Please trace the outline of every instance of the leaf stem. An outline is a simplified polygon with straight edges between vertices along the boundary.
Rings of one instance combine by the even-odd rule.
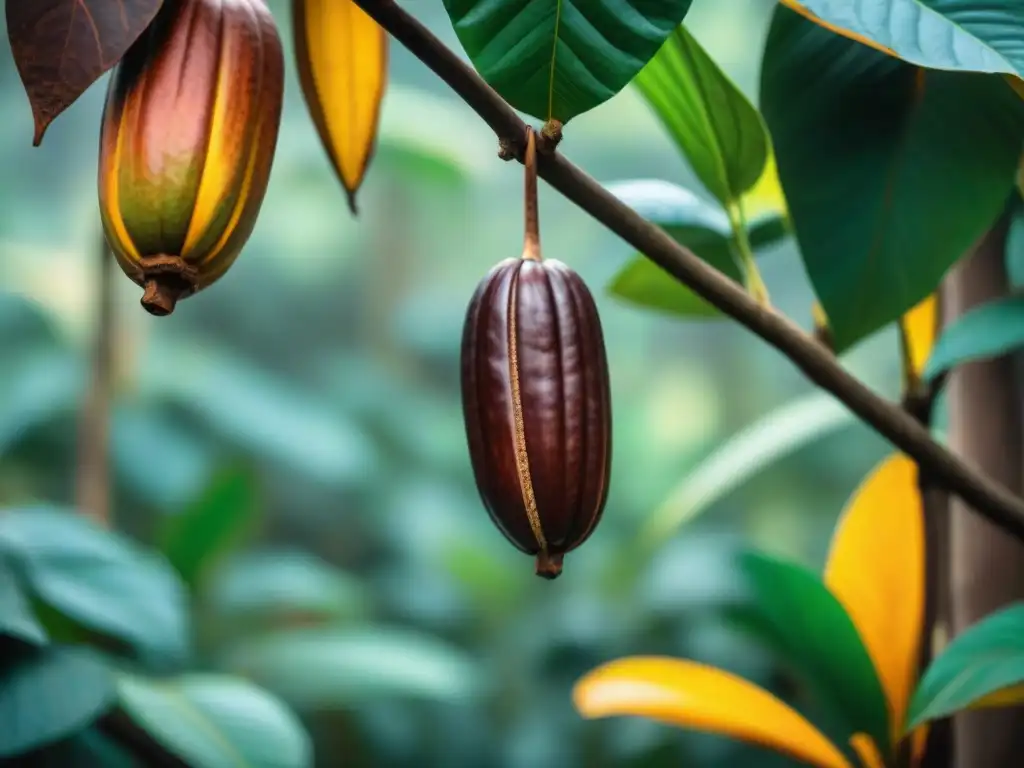
[[[522,258],[537,261],[542,261],[540,244],[539,223],[538,182],[536,152],[536,134],[532,127],[527,127],[527,137],[524,164],[524,200],[525,222],[524,248]]]
[[[732,243],[734,252],[744,273],[746,288],[756,302],[761,306],[766,308],[770,307],[770,299],[767,287],[757,266],[753,250],[749,238],[745,212],[742,200],[738,198],[735,203],[728,207],[728,214],[733,234]]]

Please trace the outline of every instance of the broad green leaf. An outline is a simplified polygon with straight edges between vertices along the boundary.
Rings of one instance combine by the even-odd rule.
[[[667,539],[680,527],[691,521],[721,498],[779,459],[836,430],[854,423],[854,417],[846,407],[829,395],[814,392],[782,406],[729,439],[690,471],[649,518],[640,535],[641,547],[646,548]]]
[[[76,624],[129,645],[140,656],[153,661],[164,660],[179,662],[189,654],[188,617],[185,591],[178,577],[164,560],[141,549],[123,537],[104,530],[74,512],[40,507],[9,510],[0,515],[0,556],[6,555],[23,581],[26,593],[50,609],[66,617]]]
[[[929,380],[965,362],[998,357],[1024,345],[1024,297],[1008,297],[977,306],[958,318],[941,333],[925,368],[924,377]]]
[[[1006,74],[1018,78],[1024,75],[1024,6],[1017,0],[887,0],[881,4],[861,0],[779,0],[784,4],[832,31],[917,65],[933,69]]]
[[[773,137],[778,167],[792,222],[810,280],[828,316],[839,353],[894,320],[933,292],[942,276],[999,216],[1013,185],[1024,127],[1024,105],[1002,81],[959,72],[921,70],[824,29],[783,7],[777,7],[769,34],[762,67],[761,107]]]
[[[217,473],[201,494],[183,511],[167,518],[159,539],[159,548],[193,591],[220,559],[239,543],[255,524],[258,514],[256,495],[256,478],[251,471],[232,466]]]
[[[737,561],[751,595],[752,611],[762,632],[776,651],[819,692],[823,700],[849,728],[848,738],[859,732],[869,735],[884,753],[888,751],[890,740],[890,717],[885,695],[870,656],[850,616],[836,598],[813,573],[792,563],[754,552],[744,552]]]
[[[115,700],[114,686],[108,670],[98,659],[80,649],[36,648],[28,646],[12,647],[6,645],[0,663],[0,758],[14,757],[60,740],[86,727],[108,709]]]
[[[383,628],[349,629],[318,628],[273,633],[240,645],[226,656],[223,663],[226,669],[259,682],[301,710],[314,710],[383,698],[409,698],[449,701],[461,700],[477,692],[480,673],[472,661],[457,650],[427,635]]]
[[[1018,289],[1024,288],[1024,202],[1019,197],[1012,202],[1011,215],[1005,250],[1005,263],[1007,274],[1011,287]]]
[[[837,747],[800,714],[763,689],[729,672],[682,659],[651,657],[627,657],[605,664],[590,672],[577,683],[573,692],[574,705],[586,719],[619,716],[643,717],[671,725],[722,735],[759,745],[818,768],[853,768]]]
[[[218,622],[228,627],[251,629],[264,629],[295,623],[335,623],[362,619],[369,610],[369,591],[355,578],[311,554],[297,551],[264,551],[235,556],[225,562],[212,580],[204,596],[206,606]]]
[[[738,203],[742,195],[753,187],[760,179],[770,152],[770,141],[759,113],[681,23],[656,55],[637,76],[634,82],[689,162],[697,176],[711,194],[727,207]]]
[[[7,562],[6,558],[0,555],[0,636],[11,638],[33,645],[45,645],[48,641],[47,633],[33,613],[30,603],[23,593],[14,571]]]
[[[938,719],[970,707],[985,697],[998,691],[1024,682],[1024,604],[1016,604],[988,616],[953,639],[927,669],[916,690],[909,708],[907,731],[925,722]]]
[[[738,283],[742,282],[742,274],[731,252],[730,242],[732,234],[728,216],[718,205],[704,201],[688,189],[665,181],[644,179],[619,182],[608,185],[608,190],[646,219],[658,225],[679,243],[693,250],[696,255]],[[690,318],[722,316],[719,310],[698,296],[641,254],[637,253],[615,277],[609,287],[610,293],[636,305]],[[768,211],[748,220],[748,237],[754,249],[765,248],[778,242],[788,235],[785,219],[778,212]]]
[[[389,35],[352,0],[292,0],[293,28],[296,63],[303,94],[314,124],[334,168],[346,191],[350,210],[356,214],[356,194],[366,174],[376,144],[382,101],[387,88]]]
[[[849,500],[836,527],[824,573],[824,583],[846,609],[871,657],[887,697],[891,718],[891,733],[895,742],[902,733],[903,720],[917,674],[921,636],[924,619],[925,581],[925,543],[924,518],[916,464],[903,454],[893,454],[871,471]]]
[[[204,768],[305,768],[313,765],[312,744],[298,718],[272,695],[248,682],[224,675],[193,674],[165,681],[157,681],[129,675],[119,675],[117,686],[122,706],[132,720],[145,729],[166,749],[192,765]]]
[[[8,356],[8,348],[3,348],[5,352],[3,366],[4,373],[0,380],[0,455],[4,454],[20,439],[32,430],[55,422],[63,417],[70,417],[79,409],[85,382],[85,368],[80,359],[63,349],[27,349],[23,355]]]
[[[540,120],[555,119],[564,123],[606,101],[624,88],[654,55],[687,13],[692,0],[553,0],[544,3],[533,0],[444,0],[445,7],[461,44],[481,76],[514,107]]]

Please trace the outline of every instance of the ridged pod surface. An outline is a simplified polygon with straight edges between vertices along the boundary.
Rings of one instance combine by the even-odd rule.
[[[601,325],[593,297],[579,276],[561,261],[519,258],[502,261],[481,281],[470,304],[465,322],[461,355],[462,395],[470,456],[478,490],[493,521],[510,542],[524,552],[536,556],[537,574],[550,579],[560,575],[564,554],[586,541],[600,520],[607,496],[611,455],[611,417],[609,375]]]
[[[177,0],[165,3],[157,18],[116,67],[109,84],[101,131],[98,184],[101,215],[106,237],[123,271],[145,289],[142,305],[153,314],[165,315],[173,311],[176,301],[210,285],[228,270],[252,233],[267,188],[282,112],[284,62],[280,39],[272,15],[262,0]]]

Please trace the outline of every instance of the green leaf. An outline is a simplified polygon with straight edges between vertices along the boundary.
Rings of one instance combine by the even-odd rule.
[[[294,551],[267,551],[239,555],[228,560],[218,571],[205,596],[206,606],[218,622],[228,627],[262,630],[291,623],[334,623],[361,619],[368,613],[370,597],[362,582],[309,553]]]
[[[152,662],[163,661],[180,662],[189,654],[188,617],[185,592],[178,577],[162,558],[153,556],[119,535],[103,530],[81,516],[67,511],[41,507],[5,511],[0,517],[0,556],[6,555],[23,581],[25,590],[34,599],[85,628],[120,641],[132,647],[138,655]]]
[[[653,56],[689,10],[692,0],[553,0],[544,3],[533,0],[444,0],[445,7],[461,44],[481,76],[515,108],[543,120],[554,118],[564,123],[606,101],[624,88]]]
[[[182,512],[168,518],[159,537],[159,547],[187,584],[195,590],[204,576],[226,554],[231,551],[250,530],[258,515],[256,495],[256,478],[252,472],[238,467],[231,467],[217,473],[201,494]]]
[[[0,758],[13,757],[61,740],[86,727],[110,708],[115,698],[114,686],[108,670],[99,660],[82,650],[57,648],[9,647],[5,646],[0,669]]]
[[[1024,288],[1024,201],[1015,196],[1012,204],[1010,221],[1005,248],[1005,263],[1007,274],[1011,287],[1015,289]]]
[[[760,114],[684,26],[680,25],[637,77],[634,82],[672,137],[707,190],[725,206],[735,204],[760,178],[770,153],[770,141]]]
[[[0,636],[16,639],[32,645],[45,645],[48,641],[47,633],[36,617],[17,580],[17,576],[4,557],[0,555]]]
[[[642,548],[646,549],[670,538],[678,528],[690,522],[724,496],[783,457],[830,433],[855,422],[854,416],[844,405],[831,396],[820,392],[813,392],[780,407],[742,430],[727,440],[689,472],[648,519],[639,538]]]
[[[295,715],[273,696],[248,682],[223,675],[194,674],[167,681],[155,681],[128,675],[120,675],[117,685],[122,706],[132,720],[145,729],[166,749],[198,768],[305,768],[313,764],[312,747],[308,736]]]
[[[762,69],[761,106],[774,141],[779,174],[786,195],[790,216],[811,282],[829,318],[837,349],[841,352],[897,318],[934,290],[943,275],[997,219],[1012,188],[1024,129],[1024,105],[1001,80],[954,72],[920,70],[822,28],[779,6],[770,29]]]
[[[786,5],[799,6],[851,37],[888,49],[907,62],[934,69],[1024,75],[1024,6],[1017,0],[891,0],[865,8],[866,3],[847,0],[782,0]]]
[[[966,362],[1002,356],[1024,345],[1024,297],[1018,296],[1000,299],[975,307],[960,317],[945,329],[938,338],[922,374],[925,379],[931,379]]]
[[[226,656],[223,667],[256,681],[279,694],[297,708],[306,711],[352,704],[380,698],[410,698],[447,701],[458,701],[477,693],[480,673],[474,663],[459,651],[426,635],[404,631],[378,628],[349,630],[318,628],[274,633],[239,646]]]
[[[926,721],[942,718],[968,707],[984,697],[1001,689],[1024,682],[1024,604],[1016,604],[988,616],[953,639],[925,672],[911,701],[908,716],[907,733]]]
[[[728,216],[718,205],[704,201],[686,188],[665,181],[644,179],[619,182],[608,185],[608,190],[646,219],[658,225],[679,243],[691,249],[702,259],[738,283],[742,283],[742,275],[731,252],[730,240],[732,236]],[[705,301],[641,254],[635,254],[608,286],[611,293],[633,304],[690,318],[722,316],[719,310]],[[748,221],[748,236],[754,249],[771,246],[788,235],[785,218],[776,213],[767,212]]]
[[[885,754],[890,742],[888,705],[872,661],[851,619],[842,606],[815,574],[794,564],[749,550],[741,554],[738,563],[752,597],[752,615],[758,623],[761,636],[821,695],[822,699],[849,728],[848,736],[861,732],[870,735]]]

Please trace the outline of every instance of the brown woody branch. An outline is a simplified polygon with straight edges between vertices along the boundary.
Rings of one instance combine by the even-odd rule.
[[[962,461],[930,437],[929,432],[899,406],[880,397],[844,369],[824,347],[788,319],[758,304],[740,287],[612,195],[596,181],[557,152],[538,153],[538,173],[545,181],[684,285],[781,351],[811,380],[834,395],[855,414],[911,457],[937,484],[958,495],[990,521],[1024,542],[1024,500]],[[358,5],[435,73],[479,115],[496,134],[506,152],[521,158],[526,126],[513,109],[481,77],[394,0],[354,0]]]

